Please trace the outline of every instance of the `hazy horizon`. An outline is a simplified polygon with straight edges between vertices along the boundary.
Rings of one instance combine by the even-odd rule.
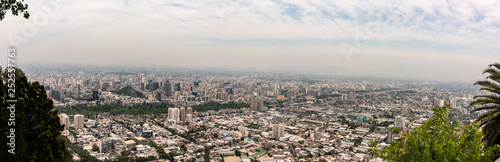
[[[483,79],[482,72],[489,64],[500,61],[499,49],[500,40],[497,36],[500,32],[500,1],[431,1],[403,2],[379,0],[367,2],[361,1],[267,1],[248,2],[224,0],[202,1],[183,1],[167,2],[152,0],[135,2],[126,0],[96,1],[61,0],[53,3],[27,1],[31,18],[27,20],[7,13],[6,18],[0,22],[0,44],[4,45],[4,49],[12,45],[19,49],[18,63],[61,63],[161,66],[179,66],[202,67],[255,71],[313,73],[340,73],[346,75],[360,75],[381,77],[470,82]],[[7,59],[5,53],[0,58]],[[0,64],[5,67],[6,62]]]

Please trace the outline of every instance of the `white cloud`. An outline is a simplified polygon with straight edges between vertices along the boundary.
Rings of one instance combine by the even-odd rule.
[[[174,1],[152,0],[139,1],[119,0],[88,0],[84,1],[68,0],[60,2],[58,13],[49,17],[47,25],[37,26],[33,37],[23,37],[23,23],[35,21],[9,16],[0,23],[0,44],[13,44],[8,38],[9,33],[19,35],[28,40],[19,47],[37,51],[43,51],[48,56],[59,56],[69,61],[85,60],[85,56],[93,52],[109,61],[114,58],[134,58],[110,53],[127,53],[131,55],[148,47],[149,57],[160,56],[165,53],[170,54],[162,59],[175,56],[172,52],[183,54],[208,53],[214,55],[222,49],[215,46],[243,53],[246,45],[230,45],[210,40],[247,40],[252,41],[269,40],[284,41],[331,40],[331,44],[321,44],[321,49],[337,48],[342,42],[353,46],[357,36],[361,35],[368,40],[368,48],[361,49],[361,53],[357,57],[365,57],[364,53],[369,52],[386,57],[385,53],[395,53],[395,59],[417,55],[431,60],[433,55],[419,53],[420,49],[427,51],[437,51],[438,55],[454,58],[478,57],[482,60],[472,60],[477,63],[492,59],[498,49],[500,28],[500,2],[491,0],[479,1],[435,0],[407,1],[377,0],[372,1],[350,0],[340,0],[328,1],[320,0],[302,1],[298,0],[284,1],[273,1],[269,0],[255,1],[227,0],[190,1],[186,0]],[[44,2],[30,2],[30,11],[32,16],[46,13],[41,6]],[[325,53],[319,48],[314,48],[307,52],[303,50],[311,48],[305,46],[296,51],[280,50],[292,53]],[[364,36],[367,27],[378,27],[375,33]],[[400,47],[392,42],[402,42],[413,48]],[[273,54],[277,49],[259,51],[269,55]],[[67,52],[77,59],[66,57],[61,51]],[[342,56],[335,50],[331,50],[331,55]],[[464,48],[464,51],[453,51],[454,47]],[[55,49],[41,49],[48,46]],[[413,45],[412,42],[424,42]],[[260,47],[267,50],[272,47]],[[385,50],[373,50],[381,47]],[[260,52],[249,47],[251,51]],[[460,53],[458,54],[441,54],[443,53]],[[290,46],[280,47],[279,48],[291,48]],[[30,61],[36,62],[36,58]]]

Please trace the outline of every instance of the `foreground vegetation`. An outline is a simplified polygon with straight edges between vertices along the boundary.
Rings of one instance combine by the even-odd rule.
[[[479,129],[479,124],[475,122],[463,125],[459,124],[450,124],[448,117],[450,113],[451,109],[450,105],[446,105],[441,108],[433,108],[434,113],[434,117],[424,122],[422,126],[414,129],[409,133],[402,135],[400,140],[391,142],[390,145],[380,150],[377,148],[379,143],[373,142],[372,145],[372,149],[368,150],[375,156],[390,161],[494,161],[500,154],[500,145],[496,145],[486,149],[483,149],[483,145],[481,142],[481,136],[483,135]],[[401,130],[395,129],[390,129],[395,135]]]
[[[471,106],[478,106],[472,112],[481,111],[487,111],[478,117],[477,121],[479,122],[482,127],[482,131],[484,135],[483,140],[486,147],[490,147],[500,144],[500,64],[496,63],[492,64],[488,68],[483,71],[483,74],[490,74],[485,78],[488,80],[479,81],[474,84],[482,86],[481,91],[486,91],[490,94],[483,95],[479,95],[475,96],[475,100],[470,103]]]

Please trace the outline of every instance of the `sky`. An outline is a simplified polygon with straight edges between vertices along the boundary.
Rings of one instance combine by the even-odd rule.
[[[58,0],[54,1],[25,1],[29,6],[30,20],[8,14],[0,24],[0,49],[15,46],[18,50],[17,63],[50,63],[116,65],[202,67],[271,72],[322,73],[414,79],[472,82],[483,79],[482,71],[491,63],[500,62],[500,1],[484,0],[480,1],[464,0],[430,0],[408,1],[380,0],[363,1],[359,0],[312,0],[304,1],[292,0],[274,1],[264,0],[250,1],[232,0],[143,0],[139,1],[125,0]],[[0,58],[6,60],[8,55],[4,54]]]

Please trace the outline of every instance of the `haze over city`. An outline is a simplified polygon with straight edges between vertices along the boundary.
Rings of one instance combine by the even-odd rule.
[[[206,67],[251,71],[309,73],[327,73],[412,79],[458,81],[472,82],[483,78],[481,72],[488,65],[499,59],[498,51],[500,24],[500,3],[496,1],[434,1],[400,2],[381,0],[365,2],[359,1],[258,1],[252,2],[221,0],[205,1],[179,1],[171,2],[154,0],[140,1],[115,0],[109,1],[87,1],[63,0],[52,4],[41,1],[28,1],[32,18],[28,21],[21,17],[9,16],[0,25],[0,44],[9,45],[16,45],[19,50],[18,60],[20,64],[27,63],[64,63],[157,66]],[[25,26],[27,22],[35,25],[31,28]],[[38,16],[44,14],[48,17]]]

